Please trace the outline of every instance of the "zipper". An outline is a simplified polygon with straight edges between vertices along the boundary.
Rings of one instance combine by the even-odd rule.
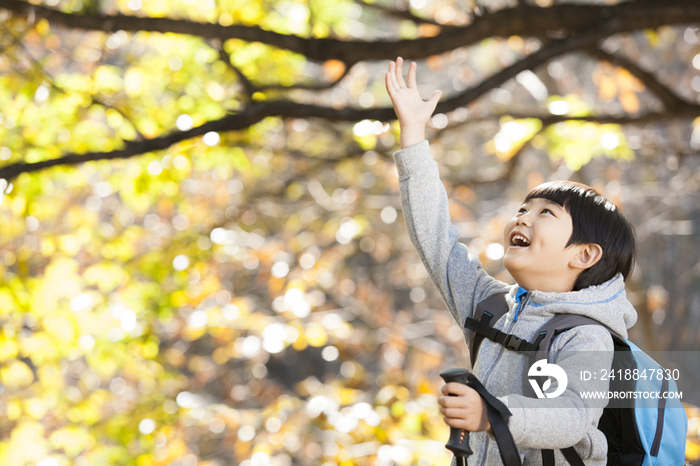
[[[521,300],[516,310],[516,314],[507,329],[501,330],[506,333],[510,333],[515,326],[517,322],[517,313],[525,307],[529,299],[530,292],[526,292]],[[502,345],[498,345],[500,349],[495,362],[489,369],[482,383],[486,388],[490,376],[502,357],[502,356],[506,350]],[[490,439],[487,435],[486,442],[486,453],[482,462],[481,466],[484,466],[488,455],[488,448]],[[495,329],[495,322],[494,327]]]
[[[513,322],[517,322],[518,315],[521,310],[525,307],[528,302],[530,298],[530,292],[525,292],[525,293],[521,295],[521,298],[517,308],[516,309],[515,314],[513,318]]]

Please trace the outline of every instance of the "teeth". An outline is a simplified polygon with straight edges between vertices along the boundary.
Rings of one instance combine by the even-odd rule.
[[[516,246],[527,246],[531,243],[524,236],[517,234],[512,238],[511,243],[512,244]]]

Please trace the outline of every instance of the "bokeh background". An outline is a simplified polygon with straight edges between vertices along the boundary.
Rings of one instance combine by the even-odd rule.
[[[381,0],[0,0],[0,358],[0,463],[20,466],[109,465],[166,466],[415,465],[448,464],[447,431],[437,408],[441,370],[469,364],[462,332],[446,310],[406,234],[392,154],[398,147],[398,130],[382,78],[390,60],[398,55],[419,61],[419,86],[426,99],[435,88],[445,93],[427,134],[451,201],[451,214],[470,250],[495,277],[512,282],[502,266],[502,228],[529,189],[548,179],[571,179],[590,184],[617,204],[637,228],[640,257],[627,291],[640,316],[630,338],[647,351],[697,352],[700,348],[700,119],[700,14],[691,1],[655,2],[563,1]],[[684,370],[681,385],[690,419],[686,456],[695,465],[700,457],[700,371]]]

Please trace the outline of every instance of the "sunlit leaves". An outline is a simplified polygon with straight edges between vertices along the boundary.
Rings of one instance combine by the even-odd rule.
[[[46,458],[50,450],[50,444],[45,438],[45,428],[42,424],[35,421],[26,420],[19,423],[12,432],[11,436],[11,440],[0,452],[0,460],[8,464],[22,464],[22,462],[30,461],[36,463]]]
[[[70,457],[75,457],[85,449],[94,445],[95,441],[93,437],[88,430],[77,426],[68,426],[57,430],[52,433],[49,438],[52,447],[57,450],[62,450]]]
[[[686,444],[686,459],[693,461],[700,459],[700,408],[687,404],[684,406],[689,419],[688,430],[688,440]]]
[[[0,463],[51,466],[68,464],[179,465],[399,464],[445,463],[450,460],[442,445],[447,432],[436,405],[436,371],[446,360],[463,362],[462,334],[446,313],[433,312],[440,302],[402,227],[396,171],[390,154],[396,147],[397,125],[375,120],[339,123],[318,119],[269,117],[242,131],[217,130],[139,156],[20,175],[0,206],[2,242],[0,246],[0,413],[4,435],[0,440]],[[338,60],[310,64],[303,56],[258,43],[206,40],[177,34],[72,32],[40,21],[34,25],[13,17],[4,26],[14,34],[24,34],[24,50],[5,32],[0,36],[0,159],[5,163],[48,160],[71,152],[104,151],[127,147],[128,142],[183,132],[242,109],[251,101],[280,98],[341,108],[389,105],[374,63],[357,63],[349,70]],[[489,271],[499,270],[494,248],[502,220],[486,221],[485,233],[475,233],[482,191],[458,183],[483,169],[499,168],[532,142],[527,163],[549,151],[556,169],[562,161],[574,171],[601,154],[618,159],[632,156],[620,127],[564,121],[540,133],[542,120],[504,118],[471,130],[466,118],[489,118],[486,98],[466,109],[434,116],[429,126],[436,158],[460,172],[447,182],[463,235]],[[100,3],[105,13],[177,18],[223,25],[253,25],[281,33],[346,39],[391,34],[397,38],[436,35],[439,27],[393,22],[354,1],[122,0]],[[427,70],[461,90],[529,49],[527,40],[513,36],[427,60]],[[542,112],[572,117],[592,114],[576,82],[564,79],[532,94]],[[592,77],[603,103],[618,99],[625,110],[633,111],[640,84],[620,69],[603,67]],[[467,18],[448,5],[436,5],[437,22],[459,24]],[[504,84],[496,103],[518,103],[521,79]],[[64,11],[94,12],[100,2],[51,2]],[[319,93],[283,87],[335,81],[347,74],[336,87]],[[561,85],[562,97],[546,93]],[[479,157],[484,148],[498,157]]]
[[[0,379],[9,390],[15,390],[15,389],[29,386],[34,380],[33,374],[30,368],[24,362],[12,359],[7,361],[0,370]]]
[[[635,77],[626,69],[619,67],[613,67],[604,61],[593,73],[592,78],[598,89],[598,93],[601,100],[605,102],[613,99],[617,97],[623,109],[628,113],[635,113],[639,111],[640,107],[640,103],[637,94],[643,92],[645,88],[644,84]]]
[[[500,131],[494,138],[492,147],[495,151],[498,158],[505,161],[509,160],[515,153],[541,129],[541,121],[536,119],[516,120],[504,118],[502,122]]]
[[[225,50],[230,53],[232,63],[250,80],[257,86],[280,84],[284,86],[289,86],[296,82],[306,62],[302,56],[277,49],[261,43],[248,43],[238,40],[230,40],[225,43]]]
[[[51,371],[45,364],[61,358],[63,354],[57,352],[54,345],[60,343],[47,332],[37,332],[20,339],[20,342],[22,355],[29,358],[36,365]],[[51,381],[46,388],[52,387],[55,389],[63,384],[61,379],[60,385],[53,377],[50,377]],[[40,371],[40,376],[43,382],[45,378]]]
[[[592,123],[570,121],[558,123],[549,128],[545,132],[546,141],[550,149],[550,156],[555,160],[562,159],[571,170],[577,170],[589,162],[592,158],[602,155],[615,159],[630,159],[634,158],[634,153],[627,145],[625,138],[618,125],[599,125]]]
[[[335,81],[341,78],[345,72],[346,68],[345,64],[339,60],[328,60],[323,63],[323,69],[326,76],[329,81]]]

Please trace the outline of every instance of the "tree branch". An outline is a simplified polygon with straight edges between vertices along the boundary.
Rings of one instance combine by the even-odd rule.
[[[226,63],[234,72],[241,81],[244,91],[249,99],[256,92],[261,92],[279,90],[283,91],[290,90],[299,90],[318,91],[330,89],[339,83],[344,77],[348,75],[350,68],[346,67],[344,71],[340,77],[332,82],[309,84],[296,83],[292,85],[287,86],[280,84],[274,84],[258,86],[248,79],[239,68],[232,64],[229,55],[220,47],[219,52],[220,59]]]
[[[229,115],[219,120],[209,122],[185,132],[174,133],[161,137],[139,142],[128,143],[124,149],[107,152],[93,152],[82,154],[67,154],[59,158],[32,163],[14,163],[0,168],[0,179],[10,180],[22,173],[27,173],[62,165],[74,165],[92,161],[126,158],[153,151],[165,149],[178,142],[202,135],[210,131],[230,131],[244,129],[269,116],[276,116],[304,118],[314,117],[327,118],[331,112],[336,112],[334,120],[348,120],[349,115],[362,115],[363,110],[351,109],[345,112],[323,107],[280,101],[266,101],[265,105],[245,114]],[[637,117],[625,116],[590,116],[578,117],[525,115],[507,114],[515,119],[536,118],[541,119],[543,127],[566,121],[586,121],[601,124],[617,124],[621,125],[642,124],[677,118],[695,118],[700,116],[700,106],[689,105],[683,109],[672,112],[655,112]],[[277,111],[269,105],[281,104]],[[381,111],[394,111],[391,109],[375,109]],[[359,118],[353,117],[348,121],[355,121]]]
[[[427,24],[443,28],[455,28],[455,26],[446,25],[442,25],[432,20],[416,16],[407,10],[405,11],[394,9],[374,3],[368,3],[363,0],[355,0],[355,3],[363,7],[370,8],[392,17],[402,20],[408,20],[418,24]]]
[[[260,91],[283,90],[281,91],[290,90],[296,90],[319,91],[330,89],[336,85],[346,77],[349,73],[351,68],[347,66],[342,75],[337,79],[331,82],[310,84],[297,83],[287,86],[280,84],[266,85],[259,88]]]
[[[44,77],[48,82],[51,88],[63,94],[68,94],[68,92],[57,84],[55,79],[41,64],[39,59],[34,56],[32,51],[28,48],[24,42],[17,38],[18,46],[23,50],[26,57],[32,62],[34,66]],[[129,123],[136,134],[138,140],[145,140],[144,135],[139,130],[136,124],[129,118],[127,114],[118,108],[110,104],[91,94],[85,94],[85,96],[91,100],[92,104],[99,105],[108,109],[114,110],[122,116],[123,119]],[[10,32],[13,38],[15,36]]]
[[[265,30],[258,27],[237,25],[230,26],[164,18],[139,17],[120,14],[100,16],[71,14],[17,0],[0,0],[0,7],[25,16],[34,15],[37,19],[44,18],[50,22],[72,28],[111,32],[122,30],[129,32],[167,32],[191,35],[204,38],[225,40],[235,38],[253,42],[260,42],[304,55],[309,59],[319,61],[335,59],[351,64],[366,60],[394,59],[397,55],[410,59],[419,59],[474,44],[488,37],[532,36],[548,31],[595,29],[608,35],[673,24],[686,24],[700,21],[700,4],[692,0],[641,1],[625,2],[613,6],[562,4],[547,8],[523,6],[501,10],[475,19],[466,27],[445,29],[435,37],[393,41],[348,41],[324,38],[307,38]]]
[[[244,112],[228,115],[218,120],[212,121],[186,131],[172,133],[145,141],[127,142],[123,149],[107,152],[94,152],[82,154],[67,154],[59,158],[32,163],[16,163],[0,168],[0,177],[9,180],[22,173],[36,171],[53,166],[78,164],[90,161],[125,158],[153,151],[165,149],[178,142],[200,136],[211,131],[231,131],[245,129],[267,117],[274,116],[301,118],[321,118],[331,121],[356,121],[367,119],[386,121],[396,119],[393,107],[364,109],[349,107],[338,109],[324,106],[299,103],[287,100],[252,101]],[[436,111],[444,113],[467,105],[492,89],[499,86],[525,69],[533,69],[553,58],[571,51],[586,47],[601,37],[600,33],[573,36],[565,40],[555,41],[483,81],[478,85],[465,91],[438,104]],[[625,116],[600,116],[574,117],[550,115],[509,115],[515,118],[539,118],[545,126],[568,120],[623,124],[644,123],[674,118],[692,118],[700,116],[700,105],[685,104],[670,111],[651,113],[637,117]]]
[[[245,93],[249,99],[251,98],[254,93],[258,91],[258,89],[245,75],[240,69],[231,63],[231,58],[227,52],[221,47],[218,48],[220,58],[237,76],[241,83]]]
[[[689,104],[685,100],[680,97],[670,89],[661,83],[655,76],[627,58],[607,52],[599,47],[589,47],[584,49],[585,52],[594,58],[612,63],[626,69],[637,78],[652,92],[661,100],[667,110],[671,110],[682,107]]]
[[[543,127],[566,121],[578,121],[591,122],[599,124],[615,124],[622,125],[643,124],[672,119],[690,119],[700,116],[700,105],[687,105],[681,109],[677,109],[673,111],[656,112],[652,112],[639,116],[632,116],[626,115],[622,116],[608,115],[598,115],[574,117],[563,115],[553,115],[543,116],[519,114],[508,114],[511,118],[518,119],[535,118],[541,120]]]

